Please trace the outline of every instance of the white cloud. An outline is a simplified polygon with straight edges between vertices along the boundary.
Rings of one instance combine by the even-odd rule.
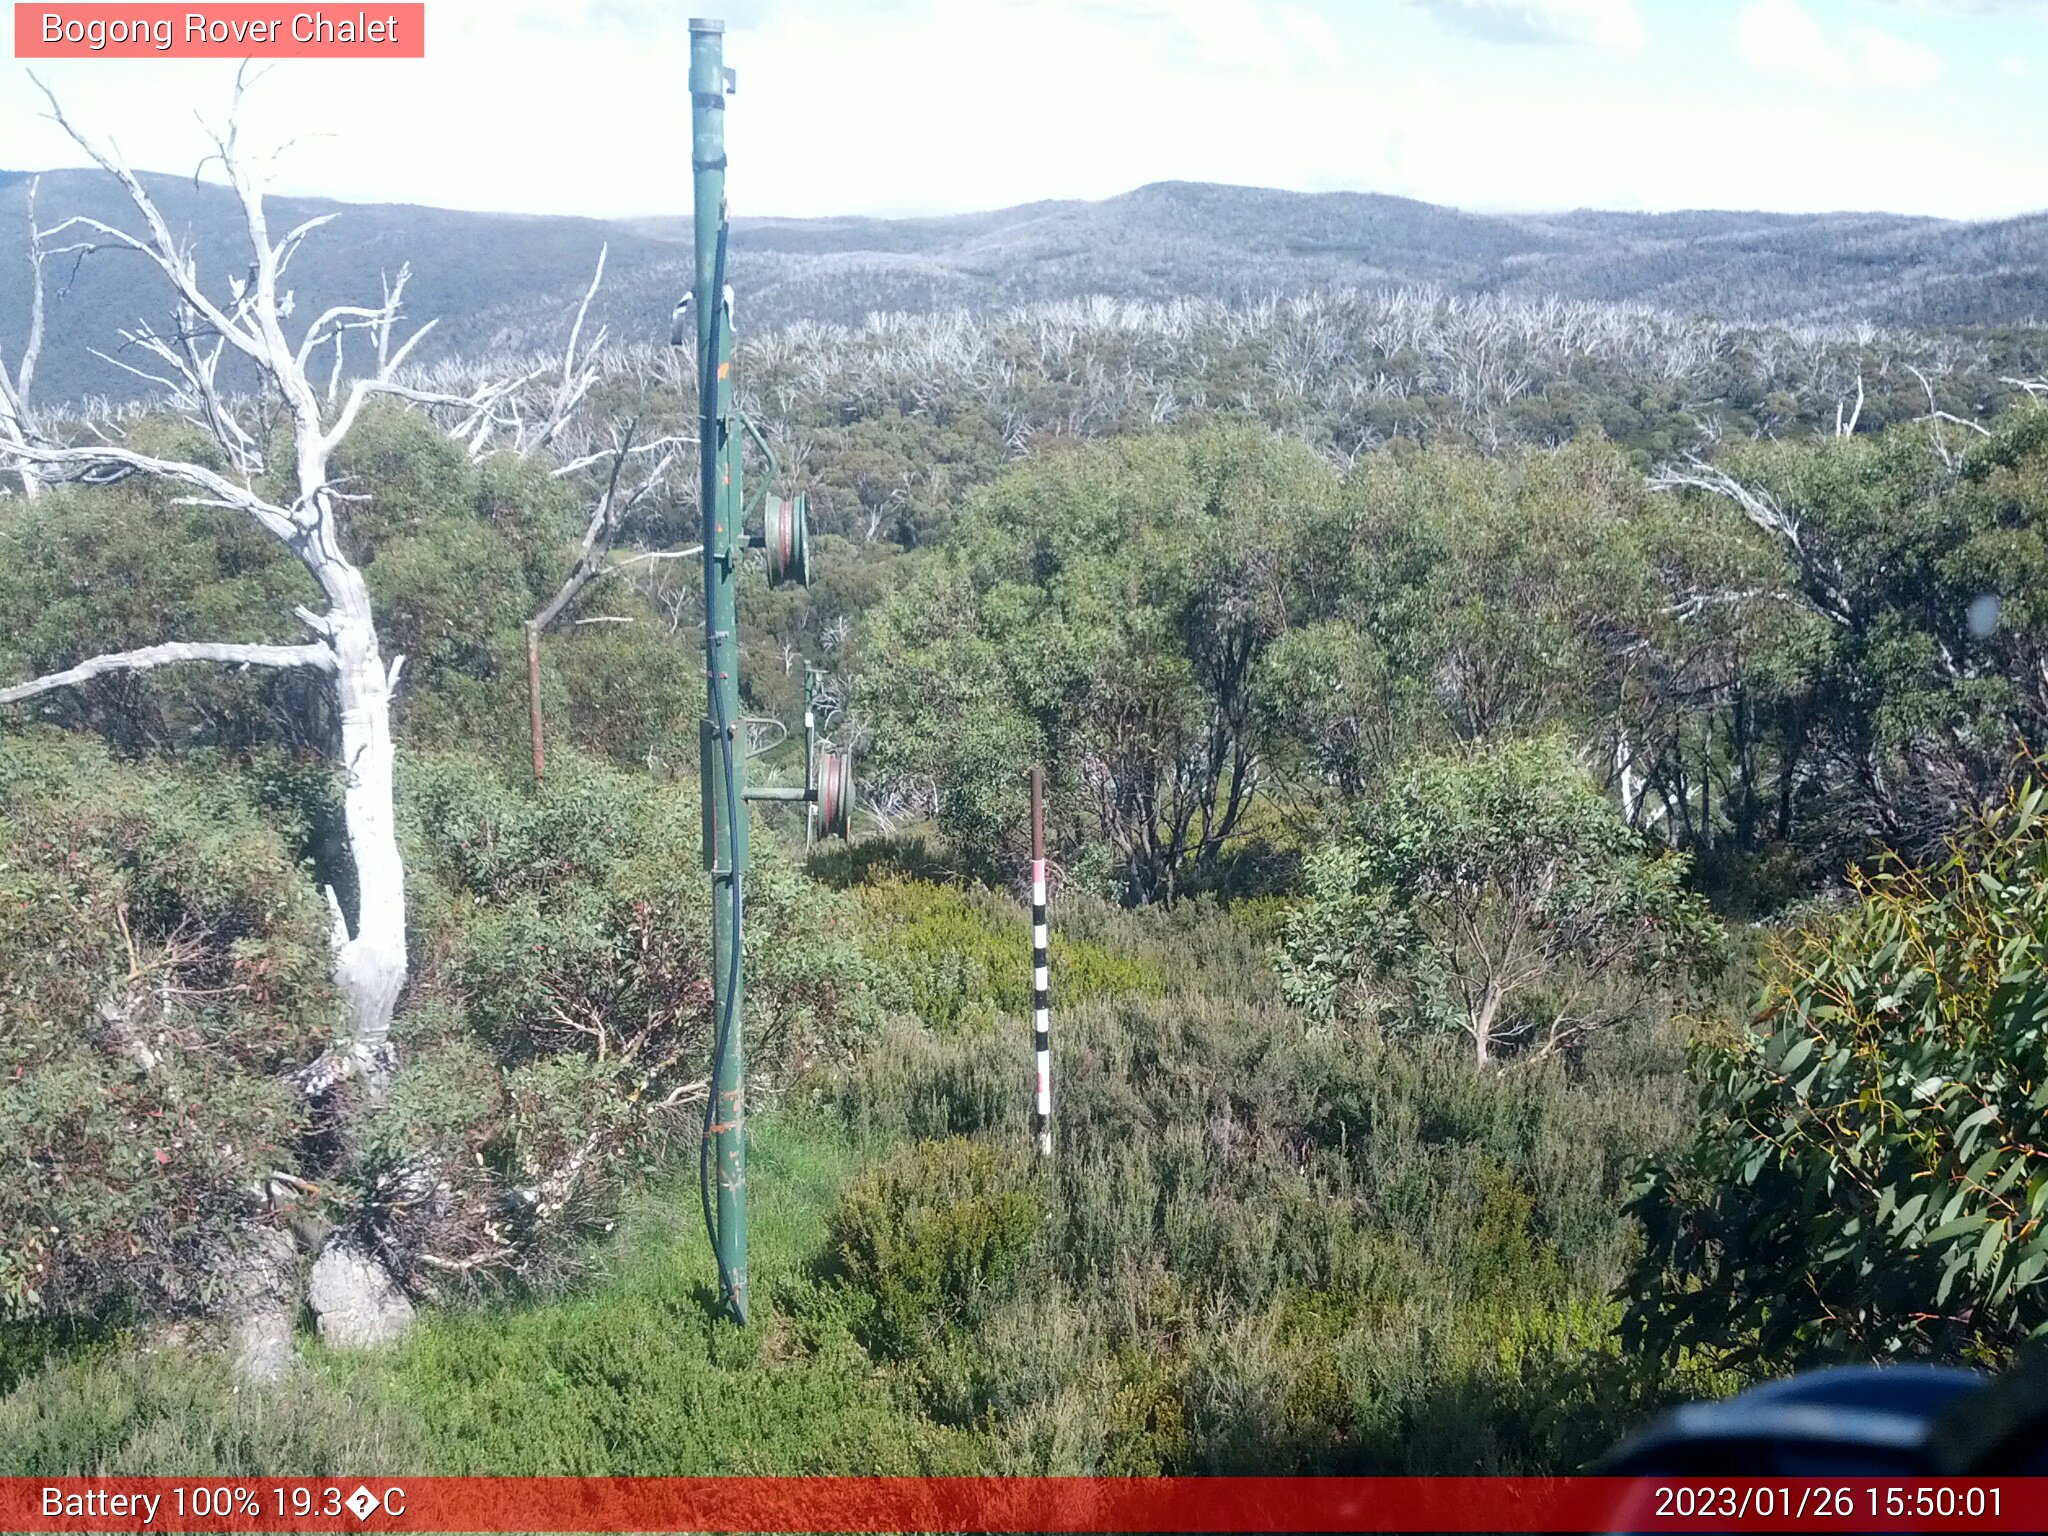
[[[1041,198],[1108,196],[1150,180],[1185,178],[1294,186],[1382,183],[1414,93],[1406,84],[1373,85],[1329,6],[1306,0],[767,0],[725,2],[726,52],[740,83],[727,123],[734,153],[733,208],[745,214],[979,209]],[[618,215],[688,206],[687,7],[650,0],[438,0],[429,10],[428,58],[418,61],[284,61],[251,96],[251,138],[299,139],[280,167],[279,190],[466,207]],[[114,138],[145,168],[188,173],[206,150],[191,115],[224,107],[233,65],[213,60],[52,60],[44,70],[77,121]],[[0,167],[77,164],[81,156],[38,116],[25,71],[0,62]]]
[[[2005,216],[2037,205],[2048,182],[2048,132],[2022,83],[1998,72],[1999,54],[2034,59],[2007,22],[1953,23],[1993,32],[1980,78],[1939,81],[1941,110],[1897,113],[1881,93],[1790,88],[1717,57],[1666,59],[1653,42],[1621,69],[1593,48],[1551,48],[1538,57],[1448,34],[1416,13],[1370,22],[1356,0],[724,0],[739,91],[729,115],[735,212],[752,215],[964,211],[1048,198],[1105,197],[1163,178],[1384,192],[1468,207],[1884,207],[1954,216]],[[251,95],[250,140],[299,139],[280,166],[279,190],[361,200],[599,215],[687,212],[689,105],[682,74],[688,9],[656,0],[434,0],[425,61],[284,61]],[[53,61],[43,69],[77,121],[117,138],[142,167],[189,174],[206,149],[191,112],[224,107],[234,66],[227,61]],[[0,62],[0,167],[76,165],[81,157],[45,122],[23,69]],[[1803,41],[1832,80],[1913,77],[1842,25],[1811,26]],[[1821,178],[1786,144],[1858,143]]]
[[[1414,0],[1448,28],[1492,41],[1514,43],[1561,43],[1637,50],[1647,42],[1647,31],[1633,0]]]
[[[1794,0],[1755,0],[1736,17],[1736,43],[1742,58],[1756,70],[1789,76],[1834,89],[1858,87],[1917,90],[1933,85],[1943,73],[1942,59],[1930,49],[1869,26],[1846,27],[1839,41],[1830,35],[1815,17]]]
[[[2039,13],[2048,8],[2048,0],[1884,0],[1894,7],[1927,14],[1982,15],[1997,13],[2022,14],[2029,12]]]
[[[1878,86],[1914,90],[1925,90],[1941,78],[1944,68],[1942,57],[1931,49],[1899,38],[1873,27],[1850,28],[1847,49],[1854,73],[1861,82]]]

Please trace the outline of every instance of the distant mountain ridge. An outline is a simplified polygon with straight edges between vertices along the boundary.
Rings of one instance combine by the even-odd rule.
[[[1737,321],[1945,327],[2048,324],[2048,213],[1979,224],[1867,212],[1796,215],[1740,212],[1477,214],[1398,197],[1168,182],[1096,202],[1056,201],[940,218],[736,219],[730,262],[747,326],[806,320],[855,324],[875,310],[965,309],[981,313],[1088,293],[1149,300],[1185,295],[1236,301],[1336,287],[1434,287],[1453,294],[1503,294],[1637,304]],[[277,228],[326,211],[342,215],[308,242],[290,273],[303,311],[376,294],[378,274],[411,262],[410,314],[441,319],[421,358],[556,347],[602,245],[611,251],[597,317],[617,338],[665,337],[669,310],[690,279],[686,217],[599,220],[278,197],[272,200]],[[51,328],[36,394],[46,401],[100,394],[127,398],[143,387],[89,352],[115,350],[117,326],[164,313],[163,296],[138,258],[106,250],[80,263],[52,263]],[[190,238],[217,283],[243,270],[238,211],[225,188],[145,174],[168,222]],[[0,347],[16,357],[25,327],[27,172],[0,172]],[[120,189],[97,171],[43,172],[38,204],[46,224],[75,213],[128,224]]]

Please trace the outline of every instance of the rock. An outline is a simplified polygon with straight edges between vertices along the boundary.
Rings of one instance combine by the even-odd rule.
[[[258,1233],[247,1249],[241,1251],[233,1285],[236,1296],[229,1315],[234,1375],[241,1384],[266,1385],[281,1381],[296,1364],[293,1335],[296,1312],[297,1248],[288,1230],[268,1229]]]
[[[234,1358],[233,1369],[237,1382],[253,1385],[271,1385],[285,1378],[296,1364],[290,1314],[281,1307],[237,1319],[233,1329]]]
[[[415,1310],[380,1261],[348,1238],[337,1236],[329,1241],[312,1267],[307,1294],[323,1341],[338,1349],[367,1349],[400,1340],[410,1330]]]

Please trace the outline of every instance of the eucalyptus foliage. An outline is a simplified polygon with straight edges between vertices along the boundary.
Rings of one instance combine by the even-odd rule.
[[[1131,901],[1170,897],[1190,869],[1211,863],[1254,804],[1263,780],[1253,692],[1261,659],[1301,590],[1317,527],[1332,514],[1336,478],[1300,446],[1239,428],[1148,438],[1047,457],[1013,471],[970,504],[942,548],[870,619],[869,667],[889,683],[870,692],[879,771],[930,785],[942,826],[983,859],[1016,842],[1025,821],[1021,770],[1035,760],[1049,767],[1055,839],[1106,846]]]
[[[2048,1333],[2048,883],[2048,790],[2030,782],[1953,842],[1946,862],[1922,871],[1893,858],[1856,881],[1856,909],[1782,947],[1753,1025],[1740,1038],[1697,1049],[1703,1120],[1691,1146],[1647,1166],[1631,1205],[1648,1235],[1632,1284],[1631,1343],[1664,1354],[1688,1345],[1780,1366],[1811,1356],[2001,1358],[2025,1339]]]
[[[1356,815],[1356,832],[1309,857],[1308,898],[1290,917],[1278,959],[1287,996],[1314,1017],[1372,1024],[1388,1032],[1463,1031],[1482,1065],[1507,1048],[1549,1054],[1639,1015],[1719,956],[1720,935],[1702,900],[1684,888],[1685,856],[1655,851],[1627,825],[1553,738],[1417,759]]]

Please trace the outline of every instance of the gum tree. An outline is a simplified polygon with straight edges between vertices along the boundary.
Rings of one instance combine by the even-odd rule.
[[[1688,1349],[1778,1369],[1807,1360],[1943,1358],[1995,1365],[2048,1331],[2048,1004],[2042,960],[2048,925],[2048,792],[2028,781],[1953,837],[1945,862],[1919,867],[1893,855],[1851,877],[1859,901],[1848,912],[1780,942],[1753,1022],[1736,1038],[1701,1042],[1691,1065],[1700,1087],[1700,1115],[1691,1141],[1644,1168],[1630,1208],[1645,1228],[1645,1246],[1628,1284],[1627,1347],[1666,1359]]]
[[[1335,477],[1302,447],[1239,428],[1178,437],[1160,435],[1052,455],[1014,470],[977,497],[911,584],[876,611],[865,638],[867,671],[891,681],[871,698],[878,780],[939,785],[939,821],[965,847],[990,850],[1021,821],[1019,765],[1040,759],[1051,772],[1056,843],[1070,857],[1089,844],[1107,856],[1131,902],[1171,901],[1190,875],[1213,865],[1269,781],[1259,736],[1258,681],[1266,654],[1302,596],[1313,531],[1334,503]]]
[[[192,503],[251,518],[295,556],[319,590],[321,606],[295,610],[309,639],[269,644],[177,640],[94,657],[0,689],[0,704],[16,704],[102,676],[188,663],[303,669],[319,675],[332,690],[355,899],[352,915],[330,887],[334,977],[348,1013],[344,1033],[299,1078],[303,1093],[322,1097],[353,1078],[372,1108],[384,1099],[396,1063],[390,1025],[407,973],[405,873],[396,832],[391,704],[404,658],[384,656],[363,572],[348,550],[345,513],[351,500],[329,468],[369,401],[385,395],[455,412],[455,432],[480,449],[511,386],[485,383],[463,397],[401,383],[400,369],[433,323],[397,340],[407,271],[386,282],[380,302],[327,307],[293,337],[286,328],[295,306],[288,271],[305,240],[334,215],[316,216],[277,237],[265,217],[262,162],[238,135],[246,80],[238,78],[226,129],[213,133],[217,160],[240,206],[250,256],[245,274],[209,280],[118,152],[74,126],[43,82],[51,117],[125,192],[141,225],[139,234],[89,216],[65,220],[44,233],[45,249],[137,257],[155,268],[169,291],[174,322],[163,330],[144,321],[121,335],[127,349],[149,360],[145,369],[122,363],[167,391],[172,404],[210,438],[218,464],[144,454],[106,435],[71,442],[25,431],[0,437],[0,462],[33,482],[101,484],[141,474],[173,484]],[[288,1295],[289,1239],[273,1228],[267,1263],[251,1270],[242,1326],[243,1368],[265,1375],[281,1367],[297,1298]],[[369,345],[367,370],[345,382],[343,349],[351,336]],[[227,384],[237,369],[260,385],[255,401],[232,398]],[[262,411],[281,406],[285,434],[268,431]],[[313,383],[314,365],[332,356],[324,388]],[[288,445],[279,463],[271,451],[280,434]]]
[[[1280,965],[1283,990],[1312,1016],[1399,1032],[1436,1029],[1464,1033],[1481,1068],[1511,1052],[1530,1058],[1575,1049],[1599,1033],[1639,1017],[1721,955],[1720,934],[1700,898],[1684,889],[1685,855],[1656,852],[1630,828],[1554,737],[1417,757],[1356,814],[1354,836],[1322,848],[1307,860],[1308,900],[1289,918]]]

